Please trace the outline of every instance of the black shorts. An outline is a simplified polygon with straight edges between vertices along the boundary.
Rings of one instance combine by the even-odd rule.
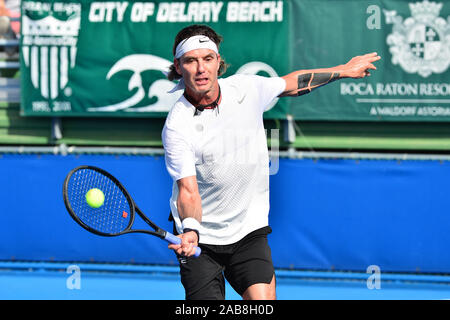
[[[181,281],[185,289],[186,299],[191,300],[221,300],[225,299],[225,282],[224,277],[238,294],[242,295],[249,286],[258,283],[270,283],[274,275],[274,270],[270,248],[268,244],[267,235],[271,232],[271,228],[267,226],[251,233],[236,243],[228,245],[212,245],[200,244],[203,253],[198,257],[185,257],[177,256],[180,266]]]

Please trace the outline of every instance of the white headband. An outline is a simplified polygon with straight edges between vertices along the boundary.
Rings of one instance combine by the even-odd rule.
[[[202,35],[198,35],[185,39],[178,44],[176,48],[175,58],[178,59],[181,57],[187,52],[198,49],[209,49],[213,51],[217,54],[218,54],[218,50],[217,46],[209,37]]]

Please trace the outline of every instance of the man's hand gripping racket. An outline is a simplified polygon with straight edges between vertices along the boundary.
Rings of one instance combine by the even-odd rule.
[[[137,206],[123,185],[114,177],[109,173],[102,169],[91,166],[79,166],[69,172],[64,182],[63,189],[63,196],[65,205],[72,218],[81,226],[85,229],[95,234],[102,236],[116,236],[131,233],[144,233],[156,236],[172,244],[181,244],[181,239],[159,227],[148,218]],[[104,202],[98,207],[93,207],[88,204],[86,200],[86,195],[88,191],[93,189],[100,189],[104,195]],[[145,230],[131,229],[134,222],[135,212],[154,230]],[[195,247],[195,252],[194,256],[198,257],[202,251],[199,247]]]

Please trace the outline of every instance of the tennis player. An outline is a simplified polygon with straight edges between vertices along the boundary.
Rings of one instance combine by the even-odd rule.
[[[171,211],[174,222],[174,231],[182,240],[180,245],[168,245],[176,253],[179,260],[181,279],[188,300],[225,299],[225,277],[232,287],[245,299],[276,299],[274,268],[267,236],[271,231],[268,221],[269,207],[269,160],[267,142],[263,124],[263,111],[274,99],[281,96],[298,96],[306,94],[319,87],[342,78],[364,78],[376,69],[373,63],[381,58],[375,53],[355,57],[345,64],[331,68],[295,71],[283,77],[267,77],[237,74],[226,78],[218,78],[226,71],[226,64],[218,51],[222,38],[208,26],[192,25],[181,30],[176,36],[173,48],[174,60],[168,78],[180,80],[172,92],[183,89],[183,94],[168,114],[162,134],[167,169],[174,182],[170,202]],[[199,258],[192,257],[196,245],[201,246],[202,252]]]

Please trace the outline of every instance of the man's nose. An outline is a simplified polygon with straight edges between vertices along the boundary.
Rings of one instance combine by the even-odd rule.
[[[201,73],[205,72],[205,67],[203,62],[201,61],[199,61],[197,67],[197,73],[201,74]]]

